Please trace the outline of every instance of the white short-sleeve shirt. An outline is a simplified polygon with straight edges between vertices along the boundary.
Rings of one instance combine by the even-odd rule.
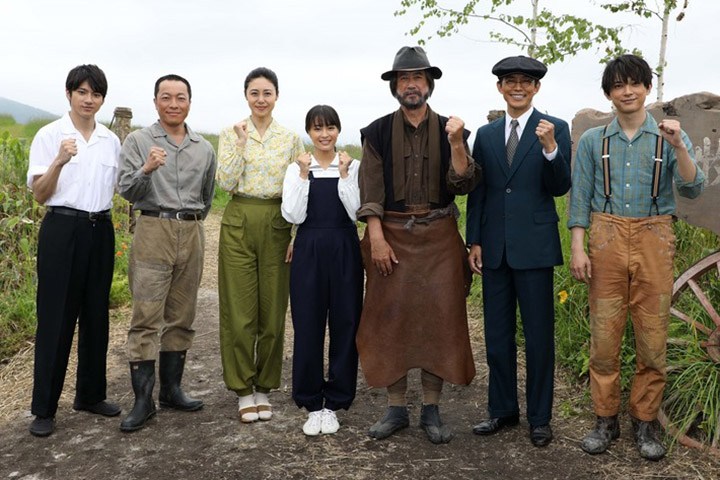
[[[62,139],[75,138],[78,152],[62,169],[58,179],[56,191],[46,201],[46,206],[63,206],[91,212],[103,211],[112,207],[112,200],[115,190],[120,144],[118,137],[98,121],[88,142],[83,136],[75,127],[68,112],[63,117],[45,126],[39,130],[32,142],[27,175],[27,186],[32,189],[34,176],[44,175],[57,156]]]

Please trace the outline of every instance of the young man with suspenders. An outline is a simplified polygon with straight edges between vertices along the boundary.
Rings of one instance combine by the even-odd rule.
[[[583,440],[581,449],[592,454],[602,453],[620,433],[617,415],[620,408],[620,349],[629,306],[635,334],[637,368],[630,393],[629,409],[636,441],[641,457],[658,461],[667,452],[657,436],[657,416],[666,380],[665,356],[673,277],[674,237],[671,218],[675,208],[672,184],[674,179],[679,195],[690,198],[697,197],[703,189],[704,175],[694,162],[691,143],[677,120],[666,119],[658,123],[645,110],[644,103],[651,90],[652,73],[647,63],[637,55],[621,55],[606,65],[602,80],[605,96],[612,102],[617,115],[609,125],[588,130],[579,141],[573,169],[569,227],[572,232],[571,272],[577,280],[588,283],[591,337],[590,376],[591,392],[597,419],[595,427]],[[589,228],[588,253],[584,249],[585,230]]]

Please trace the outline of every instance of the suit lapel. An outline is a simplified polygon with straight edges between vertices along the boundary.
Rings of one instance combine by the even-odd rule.
[[[505,146],[505,118],[503,117],[494,122],[492,126],[492,132],[491,147],[494,154],[493,156],[506,176],[510,176],[510,169],[508,165]]]
[[[537,127],[540,119],[540,113],[535,109],[526,123],[515,154],[510,171],[510,176],[514,175],[527,155],[531,148],[538,140],[537,136],[535,133]]]

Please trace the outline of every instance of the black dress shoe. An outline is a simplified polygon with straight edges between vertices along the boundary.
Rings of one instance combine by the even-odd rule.
[[[86,411],[91,413],[100,415],[108,417],[113,417],[118,415],[121,413],[121,409],[117,406],[111,403],[104,401],[99,402],[94,404],[86,404],[76,400],[73,405],[73,409],[77,411]]]
[[[54,417],[43,417],[37,416],[31,423],[29,429],[30,433],[35,436],[40,437],[46,437],[52,434],[54,430],[55,421]]]
[[[477,435],[491,435],[496,433],[505,427],[515,426],[519,424],[519,415],[512,415],[514,416],[502,417],[496,417],[485,420],[473,427],[473,433]]]
[[[537,447],[543,447],[548,445],[552,441],[553,436],[551,428],[549,424],[534,426],[530,425],[530,438],[533,445]]]

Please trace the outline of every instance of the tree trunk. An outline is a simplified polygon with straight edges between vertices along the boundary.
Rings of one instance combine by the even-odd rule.
[[[538,8],[539,0],[532,0],[533,12],[533,26],[531,27],[530,34],[531,45],[528,48],[528,54],[530,58],[535,58],[535,48],[537,44],[536,38],[537,34],[537,29],[536,25],[538,13]]]
[[[668,1],[666,0],[662,21],[662,28],[660,49],[658,65],[657,69],[658,73],[657,90],[657,101],[663,101],[664,83],[666,60],[666,53],[668,33],[668,29],[671,7]]]

